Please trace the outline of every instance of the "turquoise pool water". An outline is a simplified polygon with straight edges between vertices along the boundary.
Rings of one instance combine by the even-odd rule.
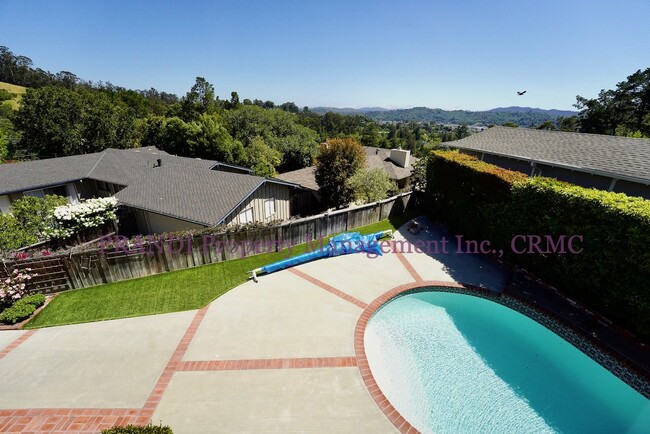
[[[421,292],[400,297],[387,303],[369,321],[365,334],[365,347],[370,367],[379,387],[396,409],[416,428],[423,432],[448,433],[650,433],[650,401],[570,344],[532,319],[494,302],[473,296],[441,292]]]

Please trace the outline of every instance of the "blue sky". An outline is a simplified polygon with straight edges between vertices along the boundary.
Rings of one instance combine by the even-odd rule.
[[[0,0],[0,44],[31,58],[36,66],[52,71],[68,70],[83,78],[139,89],[152,87],[182,95],[192,86],[195,76],[203,76],[215,85],[217,94],[227,98],[234,89],[243,98],[258,98],[277,102],[294,101],[297,105],[351,107],[373,106],[396,107],[421,106],[477,110],[510,105],[571,109],[577,94],[593,98],[601,88],[611,88],[637,70],[650,67],[650,33],[647,22],[650,11],[649,0],[605,1],[601,0],[477,1],[472,0],[386,1],[293,0],[257,1],[70,1]],[[528,90],[526,96],[517,97],[516,90]]]

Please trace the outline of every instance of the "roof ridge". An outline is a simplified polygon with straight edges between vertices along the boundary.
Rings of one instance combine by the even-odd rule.
[[[535,128],[519,127],[515,128],[502,126],[495,126],[477,133],[478,135],[484,131],[488,131],[492,129],[512,130],[527,131],[532,131],[542,133],[553,133],[560,134],[586,136],[591,136],[608,138],[612,138],[618,140],[622,139],[639,140],[648,142],[650,145],[650,138],[642,138],[602,134],[573,131],[542,130]],[[470,136],[460,139],[461,140],[470,137]]]
[[[86,177],[86,178],[90,178],[93,172],[97,166],[101,161],[105,155],[105,150],[100,153],[101,154],[99,159],[98,160],[93,166],[88,173]]]

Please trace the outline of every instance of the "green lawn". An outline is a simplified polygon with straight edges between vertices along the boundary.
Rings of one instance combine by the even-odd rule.
[[[257,255],[245,258],[183,270],[71,291],[62,293],[47,305],[44,309],[23,328],[36,328],[164,313],[201,308],[229,290],[245,282],[248,277],[248,271],[287,257],[288,253],[284,251]],[[396,229],[415,215],[403,215],[360,228],[356,230],[366,234],[389,229]],[[293,247],[291,255],[303,253],[308,247],[304,244]]]

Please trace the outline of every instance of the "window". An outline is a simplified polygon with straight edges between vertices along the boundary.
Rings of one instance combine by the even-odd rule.
[[[242,224],[252,223],[253,221],[253,210],[252,208],[248,208],[239,213],[239,223]]]
[[[264,202],[265,214],[265,218],[268,218],[275,214],[275,199],[273,198],[269,198],[271,199],[266,199]]]
[[[48,195],[56,195],[64,197],[69,197],[69,195],[65,185],[58,186],[42,189],[28,191],[23,194],[29,196],[37,197],[39,198],[43,198]]]

